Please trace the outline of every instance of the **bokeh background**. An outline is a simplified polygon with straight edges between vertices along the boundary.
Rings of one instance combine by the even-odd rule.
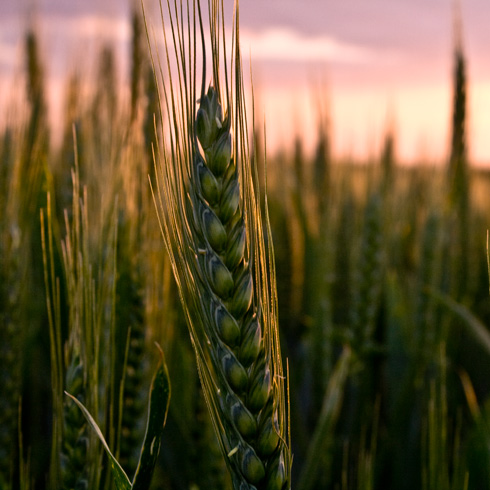
[[[251,65],[255,97],[256,132],[250,140],[250,159],[258,170],[257,187],[267,198],[277,273],[278,311],[283,357],[288,362],[294,490],[371,490],[375,489],[490,490],[490,301],[486,242],[490,221],[490,29],[490,4],[487,0],[445,1],[400,0],[342,1],[242,0],[240,14],[242,55]],[[153,342],[158,341],[165,353],[173,391],[152,488],[230,490],[231,483],[215,437],[199,381],[195,359],[154,208],[148,177],[157,189],[153,150],[162,143],[170,115],[160,111],[139,4],[128,1],[0,0],[0,490],[113,489],[110,468],[100,445],[79,411],[63,394],[64,388],[86,403],[125,470],[133,475],[146,422],[148,388],[158,355]],[[151,35],[162,54],[158,4],[145,1]],[[225,0],[225,24],[232,26],[233,1]],[[266,128],[267,190],[265,180],[263,122]]]
[[[306,138],[307,149],[311,151],[319,105],[330,114],[332,127],[332,149],[337,156],[352,156],[365,159],[376,150],[388,125],[394,125],[397,135],[397,151],[403,162],[412,163],[420,159],[441,160],[447,156],[450,127],[450,85],[455,24],[459,19],[467,63],[470,154],[475,165],[487,165],[490,161],[490,146],[487,128],[490,124],[490,59],[488,55],[490,6],[485,0],[449,1],[375,0],[365,4],[350,0],[341,2],[316,0],[246,0],[241,7],[242,44],[245,58],[251,57],[258,105],[266,116],[269,148],[274,151],[281,147],[289,147],[296,133]],[[102,42],[113,46],[122,79],[129,77],[128,56],[131,34],[130,17],[131,1],[2,0],[0,7],[0,107],[4,107],[20,70],[20,55],[23,33],[29,23],[35,22],[49,79],[50,118],[59,123],[64,79],[74,67],[85,74],[94,74],[95,55]],[[231,19],[233,1],[225,0],[225,7]],[[145,2],[150,11],[157,12],[156,1]]]

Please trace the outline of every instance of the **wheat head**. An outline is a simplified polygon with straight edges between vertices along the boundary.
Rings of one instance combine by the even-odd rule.
[[[166,247],[169,252],[196,355],[204,393],[235,489],[289,489],[291,459],[288,438],[285,389],[278,334],[274,262],[270,235],[264,236],[267,221],[262,219],[256,177],[248,154],[247,127],[238,36],[238,6],[235,11],[231,90],[225,54],[221,72],[221,49],[226,53],[222,3],[214,0],[208,3],[209,9],[213,74],[212,82],[206,90],[206,50],[199,2],[194,3],[193,14],[182,15],[182,6],[168,9],[172,38],[166,39],[167,82],[161,93],[161,110],[170,115],[170,129],[157,157],[161,165],[155,196]],[[200,99],[196,101],[196,51],[197,25],[202,38],[203,66]],[[169,58],[174,43],[178,82],[175,89]]]

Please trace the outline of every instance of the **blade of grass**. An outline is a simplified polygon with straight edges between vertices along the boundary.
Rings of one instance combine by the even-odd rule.
[[[484,324],[467,308],[450,297],[440,292],[433,289],[427,289],[427,293],[450,310],[451,312],[455,314],[464,321],[464,323],[468,328],[469,333],[475,338],[486,351],[490,354],[490,334]]]
[[[349,347],[345,347],[330,378],[329,383],[324,398],[321,413],[308,452],[305,463],[303,467],[297,487],[300,490],[309,490],[313,488],[317,480],[317,476],[320,469],[320,463],[324,460],[318,456],[324,454],[327,445],[332,439],[332,433],[339,415],[342,403],[344,390],[349,371],[350,364],[352,359],[352,352]]]
[[[153,473],[157,460],[160,448],[163,429],[165,425],[169,405],[171,389],[168,372],[163,353],[160,347],[157,344],[160,354],[160,359],[158,367],[151,384],[150,393],[150,398],[147,428],[139,462],[132,485],[132,490],[149,490]]]
[[[76,398],[65,391],[65,394],[71,398],[81,410],[88,422],[99,438],[109,458],[114,479],[117,490],[149,490],[153,473],[159,453],[163,429],[166,421],[170,397],[170,382],[167,368],[161,348],[157,346],[160,353],[160,360],[151,384],[148,419],[146,433],[136,473],[132,484],[120,464],[112,453],[97,423],[83,404]]]
[[[109,458],[117,490],[131,490],[131,484],[126,474],[112,453],[98,425],[91,415],[90,413],[80,401],[65,391],[65,394],[69,397],[76,403],[83,413],[86,419],[99,438]]]

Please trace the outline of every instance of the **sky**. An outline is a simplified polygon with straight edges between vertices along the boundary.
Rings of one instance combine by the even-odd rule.
[[[291,147],[296,135],[303,137],[308,151],[314,146],[319,119],[328,118],[334,157],[368,158],[379,153],[384,134],[390,127],[394,131],[397,153],[400,161],[413,162],[421,160],[440,161],[447,157],[450,131],[455,0],[266,0],[242,0],[240,4],[241,51],[251,61],[257,113],[265,118],[268,152]],[[54,121],[61,106],[65,76],[75,67],[84,66],[89,73],[94,67],[97,50],[102,42],[110,42],[120,51],[121,71],[127,73],[125,62],[131,31],[129,23],[130,0],[0,0],[0,108],[3,112],[21,71],[22,35],[31,19],[35,19],[49,76],[51,115]],[[467,61],[470,159],[477,165],[490,165],[490,2],[486,0],[461,0],[462,38]],[[233,1],[225,0],[225,14],[231,22]],[[150,13],[155,6],[155,0],[146,0]]]

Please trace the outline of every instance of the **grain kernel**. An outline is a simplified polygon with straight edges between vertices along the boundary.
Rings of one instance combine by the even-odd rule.
[[[255,485],[261,482],[265,476],[265,469],[263,464],[251,447],[247,447],[242,456],[241,466],[241,470],[243,475],[250,483]]]
[[[239,205],[240,199],[240,189],[239,184],[237,180],[233,180],[228,186],[225,190],[221,199],[220,208],[220,216],[222,220],[226,223],[237,211]]]
[[[284,462],[282,455],[268,468],[267,475],[265,490],[282,490],[285,484],[286,480],[286,470]]]
[[[257,452],[263,457],[267,457],[273,454],[277,447],[279,442],[279,436],[277,430],[273,421],[272,417],[268,417],[263,425],[259,430],[259,434],[257,442]]]
[[[218,202],[220,194],[220,186],[217,180],[212,173],[201,160],[197,165],[197,172],[200,185],[201,192],[203,196],[210,205],[214,205]]]
[[[224,306],[220,305],[216,309],[214,315],[217,330],[220,337],[228,346],[233,347],[238,343],[240,335],[240,328],[238,324],[234,318],[229,313]]]
[[[230,162],[231,158],[231,134],[228,132],[224,132],[220,137],[212,149],[208,154],[208,165],[210,169],[213,174],[221,176],[226,170]]]
[[[248,377],[247,373],[245,369],[236,358],[234,354],[229,350],[221,359],[222,367],[223,371],[228,382],[233,390],[237,392],[243,392],[246,388],[248,381]]]
[[[217,295],[224,299],[228,298],[231,294],[234,284],[232,275],[228,269],[214,253],[210,253],[206,261],[206,267],[208,279],[213,290]]]
[[[241,401],[237,401],[231,408],[231,413],[233,421],[237,429],[244,438],[248,440],[254,437],[257,431],[257,424],[256,420],[247,408],[243,404]]]
[[[270,370],[268,366],[265,366],[263,370],[260,368],[258,374],[254,380],[253,380],[248,399],[247,405],[254,413],[262,409],[266,403],[269,397],[271,388],[271,381]]]
[[[220,252],[225,246],[227,239],[227,233],[221,222],[214,212],[210,208],[203,206],[201,214],[202,226],[206,238],[211,246],[215,251]]]
[[[246,237],[245,228],[241,222],[235,226],[235,228],[232,233],[229,241],[224,260],[226,264],[231,270],[235,269],[243,258],[245,253]]]
[[[255,317],[248,325],[245,329],[241,343],[239,355],[239,358],[242,364],[246,367],[250,366],[257,358],[261,348],[262,342],[262,333],[260,324]]]
[[[253,295],[253,284],[251,274],[247,271],[243,275],[239,281],[234,294],[231,306],[231,312],[234,316],[238,318],[242,317],[249,308],[251,304]]]
[[[208,148],[212,141],[212,131],[211,122],[209,117],[206,111],[201,107],[198,110],[196,115],[195,128],[198,139],[204,149]]]

